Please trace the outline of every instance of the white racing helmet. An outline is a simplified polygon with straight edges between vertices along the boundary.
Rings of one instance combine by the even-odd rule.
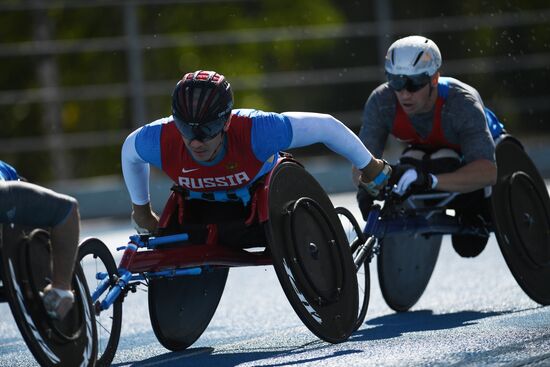
[[[395,41],[389,48],[385,60],[385,69],[386,73],[393,75],[415,76],[424,74],[428,76],[434,75],[439,69],[442,63],[442,59],[440,51],[437,45],[430,39],[420,36],[409,36]]]

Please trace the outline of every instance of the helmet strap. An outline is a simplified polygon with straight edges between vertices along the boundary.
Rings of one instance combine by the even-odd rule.
[[[432,76],[431,76],[429,84],[429,96],[431,99],[432,93],[435,88],[433,84],[435,78],[435,85],[437,86],[438,81],[439,77],[439,73],[437,73]],[[437,88],[436,91],[437,93]]]
[[[229,128],[231,121],[231,115],[230,115],[225,123],[222,131],[225,133],[225,132],[229,130]]]
[[[433,83],[433,78],[429,83],[429,97],[431,101],[435,104],[435,100],[436,102],[438,95],[437,80],[436,78],[436,82],[435,87]]]

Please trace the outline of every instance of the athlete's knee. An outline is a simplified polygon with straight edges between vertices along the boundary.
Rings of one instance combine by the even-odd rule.
[[[79,209],[79,203],[74,197],[67,195],[61,194],[57,195],[58,208],[63,208],[63,211],[58,212],[58,214],[53,216],[55,217],[54,221],[55,221],[54,227],[60,226],[65,224],[70,225],[74,225],[75,222],[78,223],[80,218]]]
[[[410,164],[416,166],[418,166],[425,158],[426,153],[424,151],[416,149],[408,149],[403,152],[399,160],[400,165],[401,164]]]
[[[443,173],[455,171],[457,169],[462,165],[462,157],[455,151],[451,149],[444,148],[434,152],[430,155],[429,160],[430,164],[429,169],[430,172],[439,173]]]
[[[445,158],[452,159],[460,160],[461,156],[455,151],[451,149],[445,148],[436,151],[431,154],[430,157],[432,159],[441,159]]]

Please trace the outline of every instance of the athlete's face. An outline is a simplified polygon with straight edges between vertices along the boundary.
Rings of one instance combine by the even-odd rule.
[[[182,135],[182,137],[186,146],[195,160],[204,162],[213,160],[219,152],[223,142],[223,135],[224,135],[221,131],[219,134],[215,135],[212,139],[201,141],[194,139],[195,140],[190,140],[186,138]]]
[[[422,88],[414,92],[409,92],[405,88],[399,91],[394,91],[398,100],[404,111],[408,116],[431,111],[437,98],[437,84],[439,75],[438,73],[433,76],[429,83]],[[432,88],[429,87],[431,83]]]

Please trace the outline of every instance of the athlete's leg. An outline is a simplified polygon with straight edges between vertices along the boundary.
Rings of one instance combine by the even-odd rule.
[[[78,244],[80,225],[78,206],[77,201],[73,198],[30,183],[15,181],[9,181],[0,183],[0,222],[40,227],[50,227],[52,250],[52,283],[44,289],[44,301],[46,307],[52,316],[62,318],[69,310],[73,302],[73,296],[71,291],[71,281]]]
[[[53,266],[52,283],[53,287],[67,290],[71,288],[71,281],[77,249],[77,245],[79,240],[80,224],[80,219],[78,205],[75,200],[65,220],[51,228],[51,234]]]

